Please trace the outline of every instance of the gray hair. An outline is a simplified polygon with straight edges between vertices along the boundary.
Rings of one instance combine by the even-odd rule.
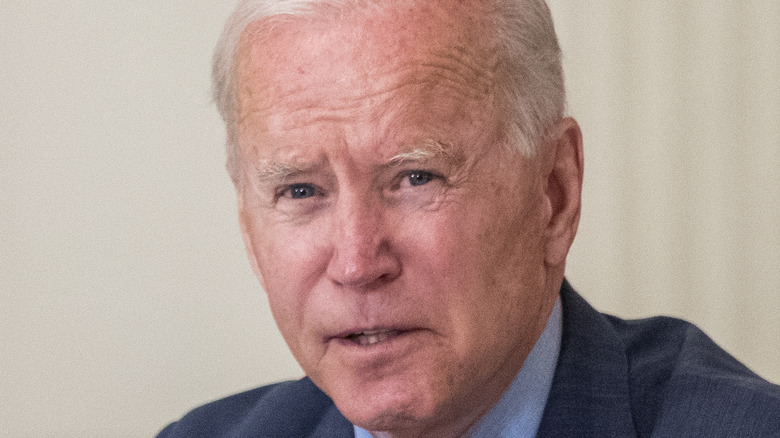
[[[566,98],[560,51],[550,12],[544,0],[491,0],[493,7],[491,11],[496,30],[494,43],[503,57],[503,78],[497,86],[498,97],[507,104],[509,126],[505,136],[526,156],[533,156],[542,142],[551,134],[550,130],[564,115]],[[315,6],[338,9],[375,6],[388,0],[241,0],[227,21],[214,53],[212,71],[212,92],[217,107],[226,125],[227,135],[227,169],[234,183],[239,184],[240,160],[238,142],[237,100],[235,79],[236,53],[244,30],[253,22],[274,16],[311,14]]]

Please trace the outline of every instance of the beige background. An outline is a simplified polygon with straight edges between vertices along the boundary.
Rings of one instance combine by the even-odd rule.
[[[264,297],[245,260],[236,221],[232,188],[223,170],[222,127],[209,98],[209,54],[233,2],[136,1],[132,2],[0,0],[0,389],[0,435],[11,437],[147,437],[197,404],[267,382],[301,375],[274,328]],[[565,52],[571,111],[582,123],[586,141],[586,180],[583,223],[570,260],[569,278],[598,308],[629,317],[663,313],[683,316],[698,323],[720,343],[770,379],[780,381],[780,228],[780,5],[779,1],[722,1],[556,0],[552,5]]]

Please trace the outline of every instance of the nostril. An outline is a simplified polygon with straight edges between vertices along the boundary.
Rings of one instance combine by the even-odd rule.
[[[382,283],[387,283],[391,282],[397,278],[400,274],[400,268],[399,270],[395,270],[392,272],[388,272],[379,277],[377,280]]]

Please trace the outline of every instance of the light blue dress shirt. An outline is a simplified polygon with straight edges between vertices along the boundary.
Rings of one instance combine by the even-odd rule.
[[[498,402],[478,423],[473,426],[465,436],[469,438],[532,438],[536,436],[550,391],[560,349],[562,330],[562,309],[559,297],[543,332],[510,386]],[[371,433],[355,425],[355,438],[372,438]]]

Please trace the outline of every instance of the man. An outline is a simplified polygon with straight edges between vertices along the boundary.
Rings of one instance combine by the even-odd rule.
[[[228,132],[228,169],[236,186],[242,232],[251,264],[268,296],[277,325],[308,378],[261,388],[201,407],[165,429],[160,437],[383,436],[780,436],[780,389],[755,376],[689,324],[669,319],[628,322],[596,313],[564,281],[565,259],[578,225],[583,168],[581,132],[575,121],[564,116],[565,98],[559,50],[548,9],[541,0],[319,0],[258,0],[241,2],[228,24],[215,56],[215,95]]]

